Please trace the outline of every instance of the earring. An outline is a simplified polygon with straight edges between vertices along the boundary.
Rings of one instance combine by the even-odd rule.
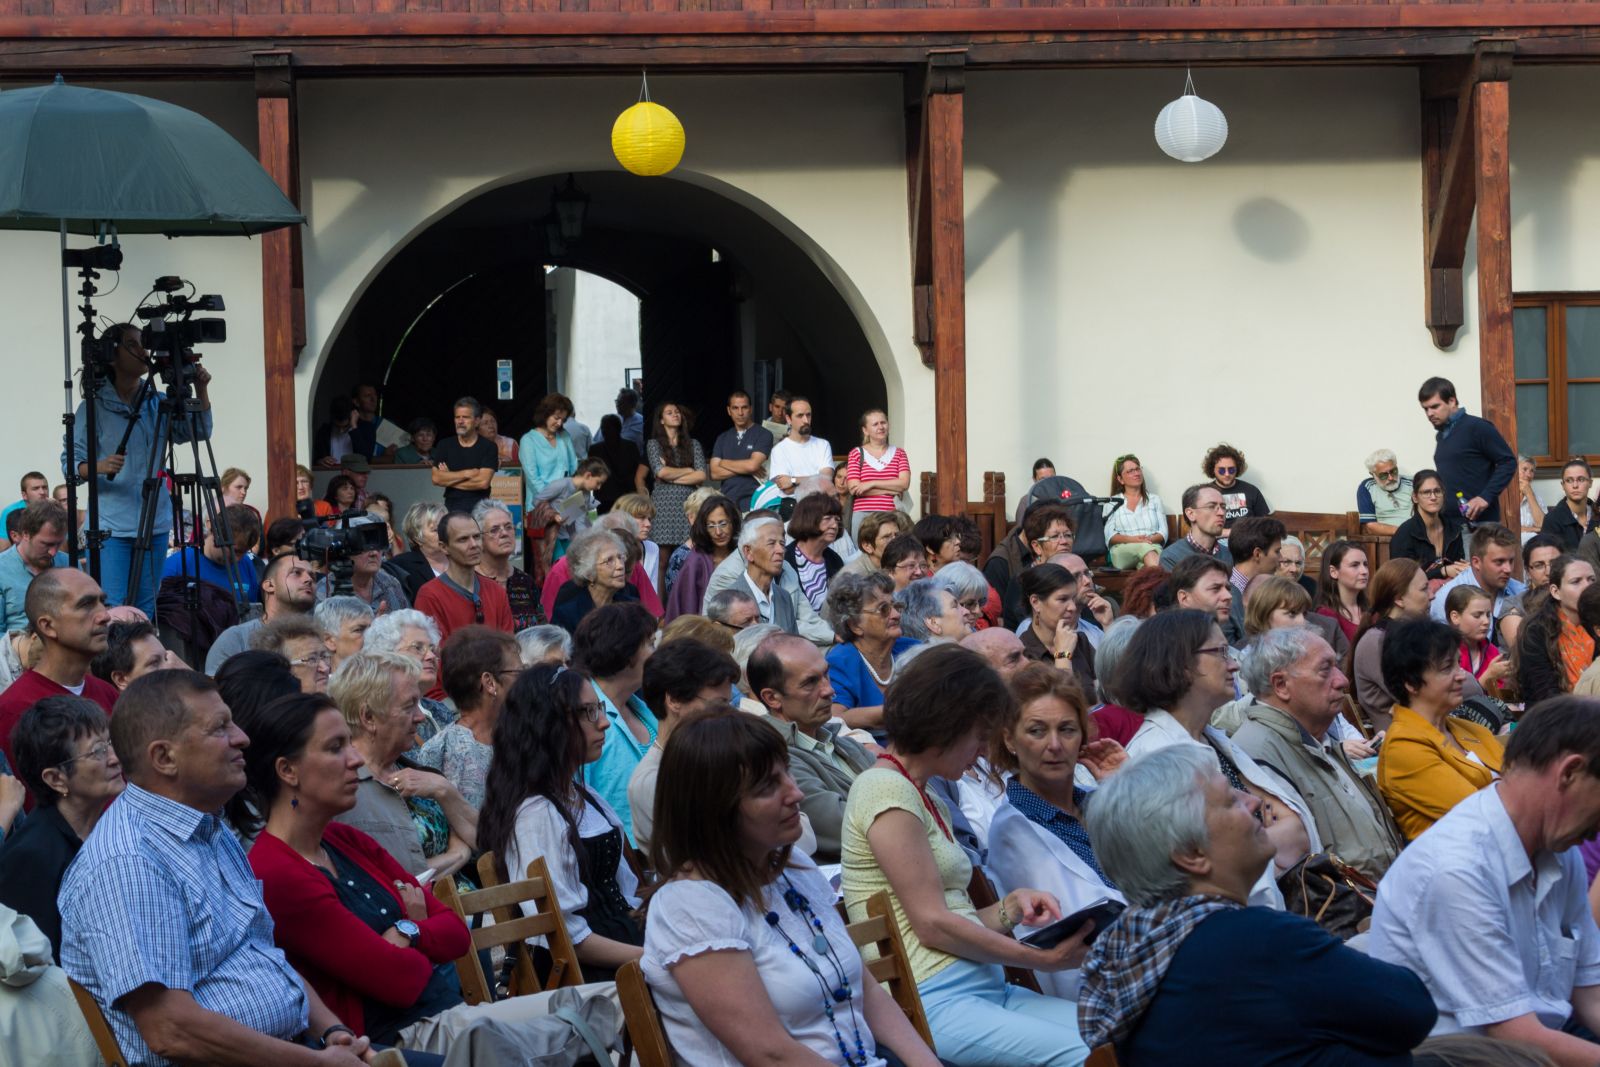
[[[291,798],[291,809],[298,809],[298,797],[297,793],[298,791],[297,787],[294,787],[294,793]]]

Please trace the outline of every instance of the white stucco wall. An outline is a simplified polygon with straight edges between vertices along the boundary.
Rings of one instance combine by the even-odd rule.
[[[600,417],[613,412],[615,395],[627,380],[626,369],[640,366],[639,335],[640,301],[632,293],[607,279],[582,271],[562,267],[548,274],[547,287],[557,289],[557,358],[562,371],[557,387],[572,400],[581,420],[598,432]]]
[[[1451,353],[1435,351],[1422,322],[1416,73],[1400,68],[1200,70],[1198,88],[1227,112],[1232,136],[1221,156],[1186,166],[1162,157],[1150,137],[1155,112],[1181,89],[1181,71],[975,72],[967,77],[967,222],[970,469],[974,493],[984,470],[1006,470],[1014,493],[1024,488],[1028,463],[1042,453],[1098,490],[1117,452],[1137,450],[1170,506],[1197,471],[1203,449],[1223,438],[1247,451],[1253,479],[1281,509],[1346,510],[1366,452],[1381,443],[1396,448],[1407,471],[1429,462],[1432,434],[1415,407],[1414,386],[1431,373],[1450,375],[1475,411],[1478,385],[1472,262],[1466,279],[1468,324]],[[633,78],[315,80],[301,85],[308,344],[296,379],[304,439],[318,366],[343,314],[397,243],[477,190],[532,175],[611,166],[610,121],[638,92]],[[860,313],[884,369],[896,432],[921,470],[933,460],[932,381],[911,344],[900,82],[892,75],[653,77],[653,94],[683,118],[690,143],[680,176],[736,196],[805,240]],[[1600,250],[1591,238],[1600,213],[1600,121],[1585,104],[1600,86],[1600,71],[1521,67],[1512,83],[1514,263],[1518,289],[1600,289]],[[228,298],[231,342],[205,354],[218,382],[218,462],[262,470],[265,452],[260,386],[260,244],[240,239],[128,239],[125,281],[100,307],[120,319],[156,274],[179,273]],[[14,428],[0,487],[31,466],[55,472],[61,395],[59,282],[53,235],[0,233],[0,302],[10,334],[1,417]],[[255,111],[249,85],[241,83],[118,85],[202,110],[253,148]]]

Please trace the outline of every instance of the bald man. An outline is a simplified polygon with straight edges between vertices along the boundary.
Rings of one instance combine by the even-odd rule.
[[[1015,633],[1002,627],[993,627],[976,631],[961,640],[960,645],[981,654],[1001,676],[1008,681],[1027,661],[1021,640]]]

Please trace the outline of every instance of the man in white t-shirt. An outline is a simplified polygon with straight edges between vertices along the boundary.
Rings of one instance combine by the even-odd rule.
[[[832,447],[827,440],[811,436],[811,429],[813,420],[811,403],[804,396],[791,397],[789,405],[789,434],[774,445],[769,464],[770,476],[784,497],[792,497],[796,488],[803,479],[820,474],[832,477],[835,464]]]

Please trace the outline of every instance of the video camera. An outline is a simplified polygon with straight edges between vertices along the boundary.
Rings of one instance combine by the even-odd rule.
[[[366,552],[386,549],[389,543],[388,528],[385,523],[357,508],[338,515],[339,525],[335,527],[320,526],[307,530],[298,543],[297,555],[324,568],[330,576],[330,595],[350,595],[352,591],[353,558]]]
[[[220,312],[226,310],[223,298],[218,294],[192,295],[193,285],[175,276],[162,276],[153,283],[152,292],[160,294],[155,302],[137,308],[134,315],[145,324],[141,331],[141,341],[153,366],[170,385],[177,372],[192,366],[199,357],[193,350],[195,345],[226,342],[226,321],[220,318],[194,318],[196,312]],[[187,285],[191,289],[190,296],[178,293]]]

